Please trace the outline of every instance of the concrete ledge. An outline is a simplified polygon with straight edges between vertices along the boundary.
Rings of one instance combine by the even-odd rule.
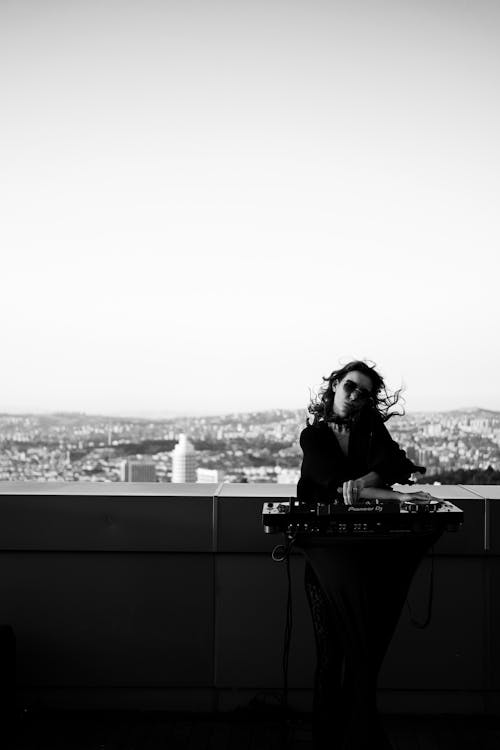
[[[11,625],[16,636],[18,692],[20,704],[72,709],[110,709],[208,712],[246,706],[255,696],[281,690],[281,662],[287,586],[285,566],[271,561],[270,551],[282,536],[264,536],[260,519],[263,502],[295,496],[293,485],[105,485],[76,483],[56,486],[0,483],[0,623]],[[430,627],[422,632],[411,627],[403,614],[381,674],[380,707],[385,713],[450,714],[500,713],[499,670],[500,662],[498,584],[500,577],[500,553],[489,523],[500,523],[500,487],[430,487],[433,492],[465,508],[465,527],[435,553],[435,604]],[[303,562],[299,554],[292,559],[294,624],[290,658],[290,705],[301,711],[310,711],[315,654],[311,623],[302,583]],[[426,610],[429,577],[428,558],[414,581],[409,597],[419,619]]]

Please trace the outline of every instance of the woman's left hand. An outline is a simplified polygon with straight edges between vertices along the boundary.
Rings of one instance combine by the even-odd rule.
[[[430,493],[422,491],[417,491],[415,492],[401,493],[401,498],[405,501],[409,501],[418,504],[427,504],[436,499]]]

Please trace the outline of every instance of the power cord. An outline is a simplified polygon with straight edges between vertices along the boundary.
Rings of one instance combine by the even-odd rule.
[[[283,707],[286,714],[289,710],[288,701],[288,679],[289,657],[293,623],[292,594],[290,556],[295,540],[295,536],[287,536],[285,533],[285,544],[276,546],[272,552],[272,559],[277,562],[285,562],[287,579],[287,598],[282,661],[283,687]]]

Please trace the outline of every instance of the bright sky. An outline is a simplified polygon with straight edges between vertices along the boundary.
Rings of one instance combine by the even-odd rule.
[[[0,2],[0,93],[2,105],[0,156],[1,347],[0,410],[72,410],[125,414],[210,413],[304,406],[324,375],[351,358],[374,359],[391,387],[405,383],[407,410],[482,406],[500,410],[499,281],[500,217],[500,3],[481,0],[225,0],[43,0]]]

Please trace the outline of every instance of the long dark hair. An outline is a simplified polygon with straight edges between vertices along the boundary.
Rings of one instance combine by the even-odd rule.
[[[398,389],[391,396],[387,391],[384,380],[373,366],[364,361],[356,360],[348,363],[339,369],[335,370],[327,377],[323,377],[324,385],[317,396],[312,398],[307,410],[313,417],[312,425],[317,425],[321,421],[330,422],[334,420],[333,404],[334,400],[334,384],[338,383],[350,372],[357,371],[369,377],[373,385],[373,389],[367,406],[377,411],[384,422],[394,416],[403,416],[405,412],[401,403],[400,406],[402,411],[390,411],[400,400],[402,388]]]

